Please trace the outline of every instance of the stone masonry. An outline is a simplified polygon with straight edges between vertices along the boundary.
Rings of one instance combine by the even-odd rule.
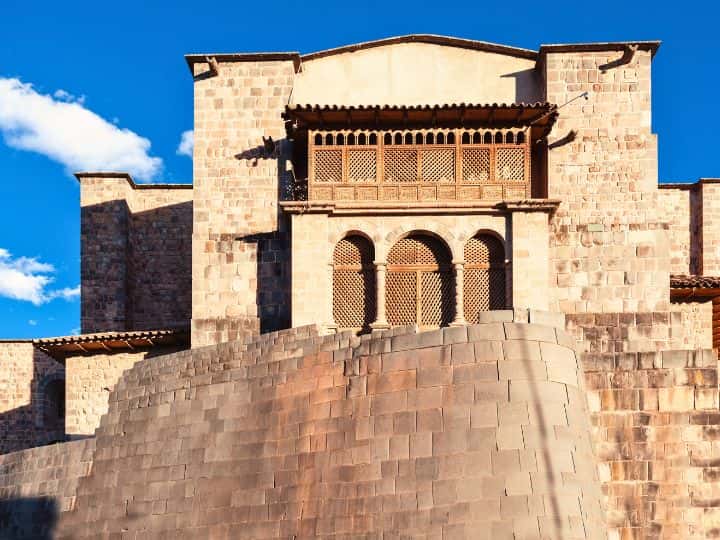
[[[110,397],[110,409],[97,433],[92,469],[88,476],[81,476],[72,508],[61,514],[57,538],[90,538],[122,531],[153,536],[210,537],[221,535],[267,538],[403,535],[419,538],[520,537],[604,538],[604,520],[581,374],[570,337],[557,327],[528,323],[528,312],[497,312],[485,324],[420,333],[401,328],[360,338],[345,333],[319,338],[310,326],[254,339],[197,349],[137,363],[122,379]],[[531,311],[530,317],[549,324],[563,319]],[[25,494],[38,494],[38,484]]]
[[[139,351],[134,352],[68,356],[65,360],[67,377],[66,384],[66,411],[65,434],[71,439],[92,436],[100,422],[101,417],[107,412],[109,395],[126,370],[130,369],[138,361],[155,356],[152,351]],[[164,347],[161,352],[165,354],[173,352],[172,348]]]
[[[34,349],[30,341],[0,341],[0,454],[41,445],[64,439],[64,426],[46,425],[44,389],[48,383],[57,380],[64,380],[65,376],[64,366],[43,353]]]
[[[77,175],[81,185],[81,256],[82,310],[81,328],[84,333],[163,328],[190,325],[191,265],[189,256],[191,248],[193,193],[192,186],[135,185],[127,174],[105,173],[85,173]]]
[[[266,331],[289,326],[289,237],[286,218],[280,218],[278,201],[282,199],[288,176],[284,123],[280,117],[293,85],[294,70],[293,61],[222,63],[217,76],[207,76],[207,65],[195,65],[195,143],[193,161],[194,198],[193,227],[193,285],[192,289],[193,345],[227,341],[249,331]],[[263,137],[272,137],[276,148],[267,151],[263,145]]]
[[[720,412],[717,347],[720,342],[720,179],[704,178],[692,184],[658,184],[658,137],[652,132],[651,67],[660,42],[543,45],[536,51],[444,36],[412,35],[311,53],[188,54],[194,89],[193,185],[137,184],[123,172],[81,172],[81,317],[82,335],[0,344],[0,538],[134,539],[159,538],[356,539],[696,539],[720,537]]]

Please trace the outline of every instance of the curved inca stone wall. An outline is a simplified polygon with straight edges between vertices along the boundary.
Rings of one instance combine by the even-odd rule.
[[[140,362],[127,372],[110,397],[110,409],[97,432],[94,462],[90,475],[81,479],[73,511],[61,515],[58,537],[65,538],[428,538],[595,538],[604,537],[600,491],[590,440],[590,424],[571,340],[555,327],[515,322],[496,322],[421,333],[406,329],[357,338],[345,334],[318,338],[311,327],[270,334],[251,342],[224,344]],[[511,318],[513,312],[500,312],[494,318]]]
[[[53,537],[61,512],[71,510],[76,495],[79,479],[87,475],[91,468],[95,439],[87,439],[24,450],[0,456],[0,539],[15,540],[49,540]]]

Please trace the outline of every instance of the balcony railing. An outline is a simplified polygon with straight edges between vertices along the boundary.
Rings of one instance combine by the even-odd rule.
[[[387,131],[355,130],[309,131],[308,200],[366,201],[510,200],[530,197],[530,167],[531,157],[529,137],[525,128],[507,129],[442,129]]]

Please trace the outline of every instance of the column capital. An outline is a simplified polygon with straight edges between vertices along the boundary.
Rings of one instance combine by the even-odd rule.
[[[377,269],[381,269],[382,267],[384,270],[387,266],[387,262],[386,261],[375,260],[373,263]]]

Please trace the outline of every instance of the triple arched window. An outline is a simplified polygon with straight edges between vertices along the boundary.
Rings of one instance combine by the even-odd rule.
[[[368,238],[359,234],[348,235],[336,244],[333,255],[333,315],[335,324],[340,328],[368,329],[376,318],[376,301],[384,302],[387,323],[392,326],[416,324],[424,328],[446,326],[456,319],[457,311],[461,308],[468,323],[477,323],[481,312],[507,307],[505,249],[502,240],[492,234],[479,233],[468,240],[464,246],[463,298],[461,307],[455,304],[460,301],[456,294],[456,275],[450,249],[442,239],[428,233],[414,232],[398,240],[387,253],[384,298],[377,299],[374,245]]]

